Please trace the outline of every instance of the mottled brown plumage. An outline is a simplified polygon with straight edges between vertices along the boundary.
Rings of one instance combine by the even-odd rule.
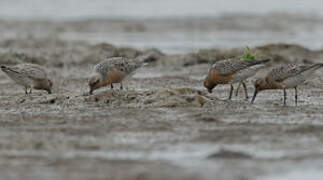
[[[42,67],[38,65],[34,64],[27,63],[23,63],[12,67],[10,67],[3,65],[1,66],[1,70],[6,73],[7,76],[14,81],[19,85],[23,86],[26,94],[28,94],[28,89],[30,89],[29,93],[31,93],[32,89],[42,90],[46,90],[50,95],[53,84],[52,82],[47,76],[46,70]]]
[[[311,78],[315,71],[320,68],[323,67],[323,64],[319,63],[319,64],[306,65],[300,64],[289,64],[281,66],[277,68],[271,69],[273,70],[269,72],[265,78],[257,79],[254,84],[255,88],[255,90],[251,103],[254,103],[254,101],[258,93],[259,92],[264,90],[273,89],[282,89],[284,93],[284,105],[286,105],[286,89],[293,88],[295,89],[295,103],[297,106],[297,86],[303,83],[308,79]]]
[[[229,96],[229,99],[231,99],[233,90],[233,84],[238,82],[242,84],[244,88],[246,98],[248,98],[246,83],[245,85],[244,81],[250,77],[254,76],[258,70],[262,67],[264,63],[268,62],[270,60],[260,60],[240,59],[227,59],[219,61],[212,65],[206,78],[205,77],[204,85],[208,90],[211,94],[212,93],[212,89],[219,84],[230,84],[231,88]],[[257,65],[261,65],[262,66],[257,66]]]
[[[131,59],[123,57],[115,57],[113,58],[109,58],[100,62],[100,63],[95,66],[90,79],[89,84],[90,90],[90,94],[92,94],[94,90],[98,89],[99,88],[104,87],[110,84],[112,89],[114,83],[119,83],[121,84],[120,88],[122,89],[122,81],[127,78],[132,76],[138,68],[139,68],[144,64],[142,59]]]

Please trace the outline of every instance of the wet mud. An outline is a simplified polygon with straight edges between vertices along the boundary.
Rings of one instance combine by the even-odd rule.
[[[36,63],[46,67],[54,84],[53,94],[35,90],[33,94],[25,95],[23,89],[7,78],[4,73],[0,73],[0,175],[5,179],[124,179],[202,179],[261,179],[273,175],[308,169],[321,171],[323,167],[323,117],[323,87],[322,70],[317,71],[316,78],[299,87],[299,106],[294,105],[294,91],[288,90],[287,106],[283,106],[282,97],[283,92],[278,90],[261,92],[253,105],[246,101],[242,91],[229,102],[227,99],[230,87],[225,85],[216,87],[211,95],[202,86],[204,78],[211,64],[224,58],[241,56],[245,51],[244,47],[231,49],[202,49],[196,52],[169,55],[157,49],[139,49],[103,43],[92,44],[84,41],[70,41],[53,37],[31,37],[13,38],[2,38],[0,42],[0,64],[12,65],[24,62]],[[93,95],[89,95],[88,83],[91,67],[105,57],[124,56],[132,58],[145,55],[148,65],[137,71],[135,75],[125,82],[126,89],[120,91],[117,84],[113,90],[108,87],[95,91]],[[305,63],[321,62],[323,58],[323,50],[311,50],[296,44],[285,44],[281,43],[252,47],[251,51],[256,53],[256,58],[270,58],[271,62],[268,68],[281,64],[290,62]],[[145,31],[145,27],[129,25],[126,31]],[[253,93],[252,78],[247,82],[249,97]],[[30,25],[13,23],[16,28],[28,29]],[[81,24],[73,23],[68,26],[77,28]],[[11,28],[10,23],[0,29]],[[259,77],[266,72],[260,71]],[[63,31],[59,28],[54,31]],[[59,27],[52,24],[48,26]]]

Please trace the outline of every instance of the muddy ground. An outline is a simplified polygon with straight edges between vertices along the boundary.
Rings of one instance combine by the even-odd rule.
[[[22,32],[22,36],[6,37],[0,38],[0,63],[10,65],[25,62],[36,63],[47,67],[54,84],[54,93],[50,95],[41,91],[35,91],[30,95],[25,95],[23,90],[7,78],[4,73],[0,73],[0,179],[22,179],[26,180],[49,179],[121,179],[172,179],[176,180],[183,179],[201,180],[226,179],[242,180],[251,179],[277,179],[281,176],[287,178],[298,172],[297,177],[321,177],[323,166],[323,97],[323,72],[318,70],[316,78],[299,87],[299,106],[294,105],[294,91],[288,91],[287,107],[282,106],[282,91],[267,91],[259,94],[254,105],[245,100],[242,92],[231,101],[226,101],[229,91],[229,86],[218,86],[211,95],[201,85],[211,63],[224,58],[240,56],[244,53],[244,48],[228,49],[203,49],[197,52],[169,55],[156,49],[139,50],[131,47],[121,47],[106,43],[94,44],[83,41],[68,41],[51,34],[39,37],[32,33],[30,23],[3,21],[0,30],[8,33],[14,29],[13,33]],[[145,60],[150,64],[139,70],[126,84],[128,90],[113,90],[106,88],[97,91],[92,95],[88,95],[87,83],[91,67],[105,57],[124,56],[132,58],[142,55],[150,56]],[[257,54],[257,58],[272,58],[270,66],[292,62],[305,63],[320,62],[323,58],[323,50],[313,51],[298,45],[288,44],[268,44],[251,49]],[[56,32],[62,32],[61,23],[34,22],[33,28],[40,30],[48,28]],[[252,78],[248,82],[249,97],[253,93]],[[68,27],[80,28],[81,22],[72,22]],[[134,31],[141,31],[138,25]]]

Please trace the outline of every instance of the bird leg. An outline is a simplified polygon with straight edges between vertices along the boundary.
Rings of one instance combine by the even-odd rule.
[[[258,92],[255,88],[254,94],[251,101],[251,104],[253,104],[258,93]]]
[[[249,96],[248,98],[247,86],[246,85],[242,80],[241,84],[242,84],[244,89],[245,95],[246,100],[248,100]]]
[[[231,88],[230,90],[229,97],[228,99],[231,100],[233,91],[234,89],[232,84],[230,84]]]
[[[120,90],[123,90],[123,86],[121,82],[120,85]]]
[[[236,90],[236,94],[234,95],[238,96],[239,91],[241,84],[241,83],[240,81]]]
[[[111,89],[113,89],[114,88],[112,82],[110,85]]]
[[[297,86],[295,88],[295,105],[297,106],[298,99]]]
[[[286,105],[286,97],[287,95],[285,87],[283,90],[284,94],[284,100],[283,98],[284,104],[285,107]]]

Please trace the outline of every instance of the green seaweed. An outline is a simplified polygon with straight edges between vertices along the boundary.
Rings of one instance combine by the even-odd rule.
[[[244,59],[254,60],[255,58],[255,57],[251,52],[250,48],[247,46],[246,47],[247,53],[242,56],[243,60]]]

